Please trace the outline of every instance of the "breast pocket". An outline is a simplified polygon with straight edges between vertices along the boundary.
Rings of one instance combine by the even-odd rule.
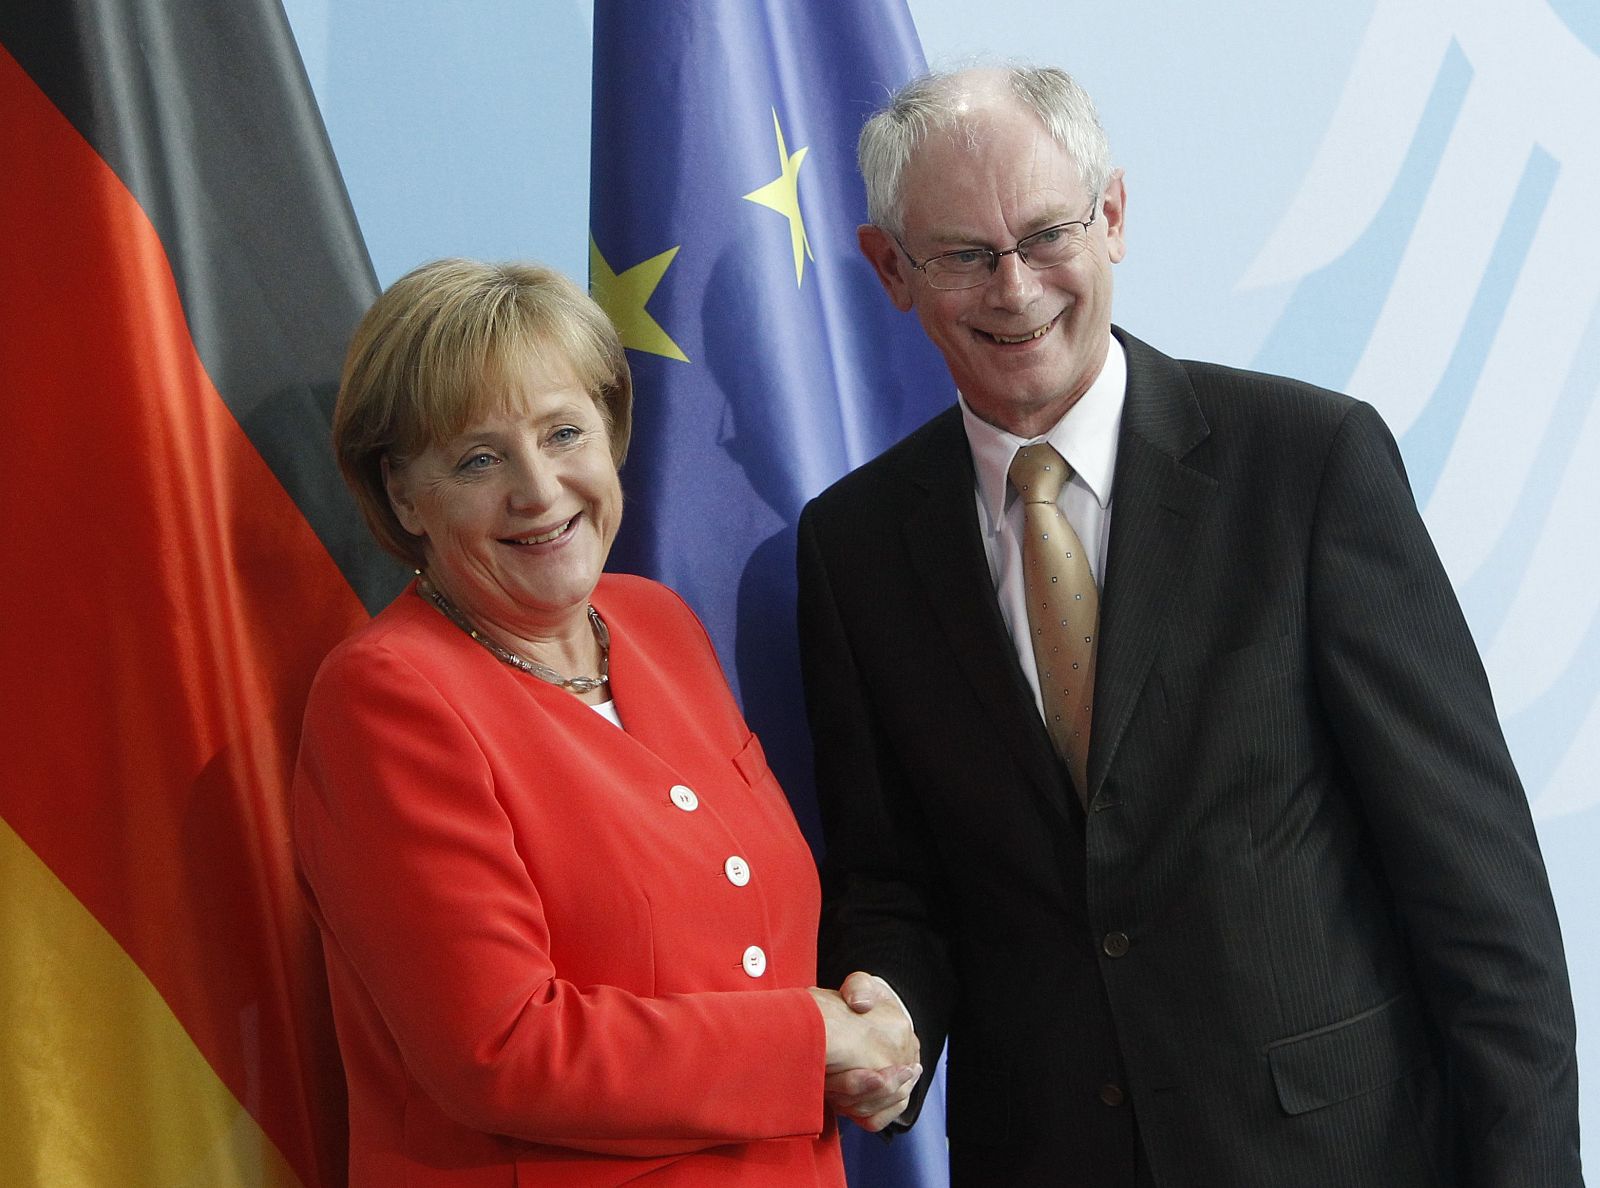
[[[1293,681],[1302,669],[1296,637],[1285,634],[1264,638],[1208,656],[1198,662],[1176,667],[1161,674],[1161,682],[1169,715],[1177,717],[1196,705],[1210,710],[1248,705],[1260,699],[1262,693]]]
[[[733,757],[734,766],[754,794],[755,802],[760,812],[767,815],[776,812],[787,818],[790,813],[790,807],[784,790],[771,770],[759,739],[752,733],[747,742]]]
[[[753,787],[760,787],[764,782],[773,778],[763,749],[757,736],[752,733],[744,746],[733,758],[734,764],[749,785]]]

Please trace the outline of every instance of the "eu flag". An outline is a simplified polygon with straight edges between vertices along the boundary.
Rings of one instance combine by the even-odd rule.
[[[867,218],[853,151],[862,124],[894,88],[924,68],[920,47],[904,0],[851,0],[795,6],[716,0],[664,4],[641,0],[600,0],[595,7],[590,273],[592,291],[620,329],[636,379],[635,437],[624,475],[626,506],[612,567],[655,577],[681,592],[705,622],[747,714],[814,845],[819,840],[794,623],[794,528],[804,501],[953,402],[955,392],[940,358],[912,320],[894,310],[856,247],[856,227]],[[943,1122],[933,1098],[915,1132],[887,1147],[846,1134],[859,1183],[945,1183]]]

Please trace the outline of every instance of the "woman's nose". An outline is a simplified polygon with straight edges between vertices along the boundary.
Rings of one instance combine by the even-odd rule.
[[[521,511],[536,511],[550,506],[558,497],[560,489],[559,478],[554,468],[541,460],[535,458],[518,461],[513,466],[510,485],[507,492],[508,502],[514,509]]]

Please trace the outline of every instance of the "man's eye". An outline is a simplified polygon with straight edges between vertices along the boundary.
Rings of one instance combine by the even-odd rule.
[[[982,250],[974,249],[951,253],[944,257],[951,265],[964,268],[978,265],[984,262],[987,256],[987,252]]]
[[[1067,233],[1066,229],[1061,227],[1054,227],[1045,230],[1032,237],[1031,242],[1036,245],[1046,246],[1054,244],[1064,238]]]

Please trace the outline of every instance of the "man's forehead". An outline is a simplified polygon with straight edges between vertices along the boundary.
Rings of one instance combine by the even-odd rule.
[[[1075,177],[1079,169],[1069,152],[1055,140],[1038,113],[1011,96],[1001,96],[931,127],[910,152],[906,165],[907,174],[936,176],[951,170],[966,172],[981,171],[996,175],[1056,174],[1063,171]]]
[[[951,76],[946,84],[948,91],[947,107],[951,110],[965,112],[1017,102],[1016,97],[1009,84],[1009,75],[1005,70],[995,67],[978,67],[958,72]]]
[[[1008,221],[1027,223],[1030,230],[1082,217],[1089,200],[1075,162],[1051,137],[1030,111],[1024,114],[1031,124],[1010,124],[1009,135],[996,135],[997,129],[975,126],[942,130],[931,134],[908,163],[903,181],[904,211],[908,223],[937,239],[954,241],[972,237],[975,221],[987,222],[994,213],[1003,213]]]
[[[964,93],[945,118],[933,124],[913,153],[913,159],[919,153],[949,151],[975,152],[998,135],[1016,136],[1040,132],[1048,135],[1047,129],[1037,113],[1011,94],[986,92]]]

